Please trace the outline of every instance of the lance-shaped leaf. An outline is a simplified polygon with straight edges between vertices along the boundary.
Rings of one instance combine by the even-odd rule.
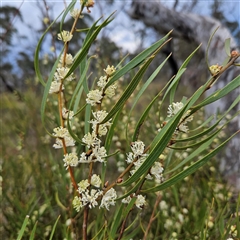
[[[178,174],[169,179],[163,183],[153,188],[147,189],[148,190],[143,190],[143,192],[154,192],[161,191],[173,185],[182,180],[196,171],[214,157],[226,144],[230,140],[238,133],[240,132],[238,131],[221,144],[219,146],[209,153],[202,158],[200,160],[193,164],[189,167]]]
[[[58,65],[59,60],[61,56],[61,54],[60,54],[53,67],[50,74],[46,84],[45,87],[42,100],[41,104],[41,108],[40,110],[41,114],[41,118],[43,125],[44,129],[45,128],[49,135],[51,135],[47,129],[45,125],[45,111],[47,99],[51,85],[52,81],[54,77],[54,74]]]
[[[182,161],[175,167],[169,171],[168,171],[164,174],[167,174],[175,171],[182,166],[193,159],[194,157],[199,156],[201,152],[205,151],[216,138],[219,133],[220,132],[221,132],[224,127],[238,114],[236,114],[219,129],[211,135],[207,137],[207,138],[200,142],[198,143],[197,141],[197,144],[202,144],[201,146],[194,151],[186,158]],[[191,147],[187,146],[185,147],[189,147],[189,148]]]
[[[216,101],[221,98],[222,98],[232,91],[240,86],[240,76],[238,76],[230,82],[223,88],[217,91],[212,94],[199,104],[198,105],[193,107],[193,110],[198,109],[204,106]]]
[[[179,71],[178,71],[179,73],[182,69],[186,69],[186,68],[191,59],[198,50],[200,48],[201,44],[188,56],[188,57],[183,63],[179,69]],[[180,78],[179,79],[177,82],[175,82],[173,86],[171,86],[170,98],[170,102],[171,104],[174,100],[175,94]]]
[[[42,44],[43,41],[45,36],[48,32],[52,26],[57,20],[61,15],[63,13],[60,13],[60,14],[49,26],[43,34],[40,39],[38,43],[35,51],[34,60],[34,66],[36,74],[41,84],[44,86],[46,85],[45,81],[44,81],[40,71],[39,62],[39,54]]]

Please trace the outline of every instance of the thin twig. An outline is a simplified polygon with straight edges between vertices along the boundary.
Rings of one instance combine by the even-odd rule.
[[[157,197],[156,202],[155,202],[153,210],[149,221],[148,225],[144,234],[144,236],[143,240],[147,240],[147,238],[149,231],[151,227],[152,222],[155,220],[155,216],[154,215],[156,214],[154,214],[162,198],[163,197],[159,194]]]

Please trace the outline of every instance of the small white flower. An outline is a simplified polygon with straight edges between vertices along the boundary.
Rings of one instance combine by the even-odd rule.
[[[111,205],[115,205],[116,200],[117,196],[115,189],[112,188],[106,192],[103,196],[101,203],[100,208],[103,207],[101,208],[105,207],[108,211],[109,210],[109,206]]]
[[[98,130],[98,134],[101,138],[101,136],[105,136],[106,135],[108,130],[106,126],[106,124],[101,124],[103,125],[99,125]],[[93,127],[93,131],[94,130],[97,128],[93,125],[92,129]]]
[[[168,205],[167,205],[166,201],[162,200],[159,204],[161,210],[167,210],[168,209]]]
[[[75,140],[69,135],[70,136],[66,136],[64,139],[66,147],[75,146]]]
[[[89,208],[92,208],[98,205],[97,198],[103,194],[103,192],[95,189],[91,189],[91,193],[89,195],[89,191],[84,191],[86,192],[82,193],[82,199],[83,205],[89,204]]]
[[[65,146],[67,147],[71,146],[75,146],[75,141],[70,135],[67,129],[62,127],[56,127],[58,128],[54,128],[53,132],[54,130],[53,136],[57,137],[56,138],[56,143],[52,146],[57,149],[59,148],[62,148],[63,146],[62,138],[63,140],[64,138]]]
[[[110,123],[111,119],[103,124],[100,124],[105,118],[107,116],[108,113],[106,111],[102,111],[102,110],[101,111],[93,112],[94,119],[93,120],[89,121],[92,124],[92,128],[95,133],[97,126],[98,125],[98,134],[100,136],[106,135],[107,131],[108,130],[107,127],[111,126],[112,123]],[[99,123],[100,125],[98,125]]]
[[[171,103],[173,104],[169,105],[168,110],[168,117],[171,117],[178,113],[180,109],[181,110],[183,108],[184,104],[181,102],[177,102],[175,103]]]
[[[173,221],[170,219],[166,219],[164,224],[164,228],[167,229],[168,229],[173,226]]]
[[[236,225],[231,225],[230,229],[229,234],[231,234],[232,237],[237,237],[237,229]]]
[[[87,179],[85,180],[83,180],[78,183],[78,190],[76,190],[80,193],[82,193],[86,191],[88,187],[89,185],[90,187],[90,185]]]
[[[93,155],[94,155],[96,159],[94,159],[94,163],[96,161],[100,162],[104,162],[104,158],[107,156],[105,147],[101,147],[97,146],[98,147],[95,147],[91,150],[93,150]]]
[[[73,61],[73,56],[70,54],[66,54],[65,63],[68,67],[69,66],[72,65]],[[61,65],[59,66],[62,66],[63,62],[64,55],[61,55],[59,62]]]
[[[60,138],[64,138],[64,137],[68,136],[68,130],[67,129],[62,127],[61,125],[60,127],[54,128],[53,131],[54,131],[53,136]]]
[[[179,131],[186,133],[189,131],[188,125],[187,127],[183,121],[183,123],[179,125],[178,130],[179,128]]]
[[[99,188],[102,182],[99,176],[95,174],[93,174],[91,178],[91,184],[94,186]]]
[[[63,30],[62,32],[57,35],[58,36],[58,40],[62,40],[64,42],[68,42],[72,39],[73,35],[68,31]]]
[[[75,196],[72,202],[73,206],[74,209],[78,212],[79,212],[83,205],[82,204],[81,198],[77,196]]]
[[[103,89],[106,85],[107,83],[107,76],[102,76],[99,78],[99,82],[98,80],[97,85]]]
[[[87,156],[85,152],[83,152],[80,156],[79,162],[82,163],[88,163],[89,161],[87,158]]]
[[[151,174],[155,176],[154,177],[159,181],[162,181],[163,179],[162,172],[163,174],[164,168],[163,169],[162,164],[159,162],[155,162],[150,171]]]
[[[74,167],[78,165],[78,158],[76,154],[74,153],[71,153],[64,155],[64,160],[63,158],[64,164],[64,165],[66,168],[67,170],[69,167],[70,166]]]
[[[105,95],[110,98],[111,98],[115,95],[115,91],[117,87],[117,83],[114,83],[114,84],[108,87],[105,91]]]
[[[62,111],[62,115],[63,119],[65,119],[66,120],[69,116],[69,119],[72,119],[74,115],[74,112],[72,111],[67,110],[69,109],[63,108]]]
[[[188,214],[188,209],[187,208],[183,208],[182,210],[183,214]]]
[[[65,226],[70,226],[72,223],[71,217],[70,219],[67,219],[65,223],[67,225]]]
[[[111,66],[110,68],[109,64],[105,70],[104,68],[105,73],[109,76],[111,76],[116,70],[114,66]]]
[[[101,99],[103,98],[102,93],[100,90],[96,89],[97,90],[93,90],[89,91],[88,95],[87,93],[87,97],[86,101],[87,103],[93,105],[91,106],[95,106],[97,103],[101,103]]]
[[[99,111],[93,112],[94,120],[91,120],[90,123],[94,123],[93,122],[97,123],[101,123],[105,118],[108,114],[106,111],[101,110]]]
[[[134,156],[132,152],[128,153],[127,152],[127,157],[126,162],[129,164],[133,162],[134,158]]]
[[[78,16],[80,18],[81,17],[80,13],[80,9],[72,9],[70,12],[70,14],[75,20]]]
[[[138,156],[138,157],[137,161],[134,162],[133,165],[134,163],[134,167],[130,172],[130,174],[133,175],[136,171],[142,164],[146,159],[146,156],[147,158],[148,154],[143,154],[142,156]],[[147,175],[146,177],[149,179],[151,179],[151,176]],[[135,159],[137,155],[135,157],[135,154],[133,155],[134,159]],[[131,161],[129,160],[131,159],[127,159],[128,162],[128,160]],[[129,158],[129,156],[127,157]]]
[[[59,93],[60,89],[61,86],[61,91],[64,90],[64,85],[60,83],[62,82],[58,81],[52,81],[49,91],[50,94],[55,93]]]
[[[67,74],[69,70],[69,68],[65,67],[61,67],[57,68],[55,73],[54,75],[54,79],[57,81],[62,81],[65,77]],[[74,79],[73,73],[71,73],[70,76],[69,76],[65,79],[70,82],[71,81]]]
[[[137,198],[135,204],[139,209],[142,209],[143,207],[146,203],[145,197],[141,195],[137,195]]]
[[[92,147],[97,146],[99,146],[101,141],[102,140],[98,139],[95,132],[91,132],[93,133],[89,133],[85,134],[83,138],[82,137],[82,141],[88,146],[89,149],[92,145]]]
[[[132,199],[129,195],[128,197],[122,199],[122,203],[128,204],[131,200]]]
[[[142,141],[137,141],[132,143],[131,142],[131,147],[133,154],[134,152],[134,157],[137,157],[142,155],[144,151],[145,145]]]

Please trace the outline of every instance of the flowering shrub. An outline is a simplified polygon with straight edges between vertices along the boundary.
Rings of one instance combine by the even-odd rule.
[[[175,76],[167,83],[142,112],[138,121],[131,122],[131,114],[147,88],[167,61],[168,56],[163,62],[152,74],[136,94],[135,91],[152,61],[165,44],[169,41],[170,33],[141,53],[125,65],[112,66],[108,65],[103,70],[96,83],[91,84],[87,76],[87,71],[91,59],[88,55],[89,49],[101,30],[112,21],[112,15],[99,24],[99,20],[89,29],[81,50],[74,57],[68,51],[68,47],[74,34],[78,34],[75,28],[78,19],[83,16],[83,12],[86,6],[88,14],[95,3],[89,0],[82,1],[78,9],[74,6],[80,3],[74,0],[64,13],[70,13],[74,20],[71,30],[62,30],[57,37],[63,44],[63,52],[59,55],[46,83],[42,78],[39,68],[38,55],[41,41],[36,51],[35,66],[39,79],[45,88],[41,108],[41,115],[43,124],[54,140],[53,148],[57,151],[62,151],[62,158],[54,160],[60,161],[69,177],[68,200],[58,199],[59,204],[69,214],[66,221],[67,231],[64,239],[150,239],[159,238],[164,231],[169,231],[168,239],[179,239],[184,229],[184,219],[187,219],[190,209],[169,208],[167,200],[169,187],[175,188],[185,179],[211,160],[235,134],[221,142],[213,149],[205,150],[217,139],[222,130],[232,119],[223,121],[227,115],[239,102],[239,98],[209,127],[209,118],[194,129],[190,129],[195,115],[199,113],[203,107],[228,94],[239,86],[239,76],[227,85],[203,100],[199,100],[225,70],[234,65],[240,53],[230,57],[228,62],[225,66],[209,67],[211,76],[189,99],[183,97],[181,102],[174,102],[176,88],[189,62],[198,48],[186,59]],[[141,134],[153,107],[157,105],[161,118],[152,125],[154,132],[145,136]],[[48,118],[55,127],[50,130],[46,123],[47,114],[46,107],[51,99],[57,99],[57,116]],[[203,239],[202,234],[206,237],[213,221],[212,216],[208,215],[201,224],[205,230],[203,234],[201,228],[196,230],[195,239]],[[127,85],[120,86],[119,80],[130,71],[135,71],[135,75]],[[147,223],[143,221],[144,227],[139,224],[146,208],[151,209],[151,215]],[[167,111],[163,111],[164,105],[169,97],[170,101]],[[127,108],[126,103],[130,98],[133,103],[131,109]],[[169,216],[165,222],[161,223],[160,216]],[[121,149],[117,143],[119,139],[125,142],[124,148],[120,142]],[[74,73],[80,67],[80,77]],[[69,99],[67,94],[69,89],[73,90]],[[78,124],[84,117],[84,125]],[[178,152],[180,161],[175,161]],[[225,231],[221,236],[227,236]],[[159,224],[153,222],[158,219]],[[116,129],[123,128],[122,132]]]

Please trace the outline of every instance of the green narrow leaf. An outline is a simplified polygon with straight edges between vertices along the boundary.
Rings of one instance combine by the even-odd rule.
[[[240,86],[240,75],[238,76],[230,82],[223,88],[217,91],[212,94],[199,104],[193,108],[195,108],[198,109],[204,106],[216,101],[221,98],[225,96],[229,93],[235,89]]]
[[[174,176],[169,179],[163,183],[153,188],[152,188],[145,190],[141,190],[144,192],[154,192],[161,191],[175,184],[186,177],[198,170],[198,169],[204,165],[211,159],[224,147],[226,143],[234,137],[238,132],[237,132],[234,134],[216,148],[212,151],[186,169]]]
[[[45,81],[44,81],[40,71],[39,64],[39,55],[41,48],[41,46],[45,36],[53,25],[62,14],[64,12],[61,12],[59,16],[52,22],[43,34],[40,39],[37,45],[34,56],[34,66],[36,74],[41,84],[44,86],[46,85]]]
[[[34,240],[36,230],[37,224],[38,223],[37,221],[34,225],[33,230],[31,232],[30,238],[28,239],[33,240]]]
[[[184,68],[180,70],[179,70],[177,74],[172,81],[170,79],[170,84],[165,93],[161,101],[163,103],[167,95],[175,85],[176,84],[177,84],[180,79],[180,78],[185,71],[186,69]]]
[[[72,0],[71,2],[64,11],[64,13],[60,22],[60,33],[61,33],[63,29],[63,25],[65,21],[66,16],[68,15],[70,11],[74,8],[74,4],[75,5],[77,0]]]
[[[198,50],[201,46],[201,43],[187,58],[183,63],[179,69],[179,71],[177,72],[179,72],[184,69],[186,69],[187,66],[190,61],[194,55]],[[175,82],[173,86],[171,87],[170,96],[170,104],[174,101],[176,89],[177,89],[178,83],[180,79],[180,77],[178,78],[179,80]]]
[[[23,236],[24,232],[29,221],[29,217],[28,214],[25,218],[21,228],[18,234],[17,240],[21,240]]]
[[[217,132],[212,135],[208,138],[207,137],[207,141],[203,142],[203,144],[189,155],[189,156],[182,161],[175,167],[169,171],[168,171],[164,174],[167,174],[175,171],[182,166],[193,159],[194,157],[199,156],[199,154],[207,149],[216,137],[219,132],[218,130]]]
[[[175,146],[177,147],[173,146],[169,146],[169,148],[176,150],[186,150],[187,148],[191,148],[191,149],[196,147],[204,143],[205,142],[214,135],[214,136],[218,134],[219,133],[219,129],[211,135],[201,140],[200,139],[196,142],[195,142],[192,144],[186,145],[179,147]],[[221,128],[222,130],[222,127]]]
[[[45,125],[45,111],[47,99],[51,85],[52,81],[54,77],[54,74],[58,65],[59,60],[61,56],[61,54],[60,54],[52,69],[46,84],[45,87],[42,100],[41,105],[40,114],[41,112],[41,118],[43,126],[48,134],[51,135],[51,134],[47,129]]]
[[[209,62],[208,58],[209,52],[209,48],[213,37],[219,28],[218,26],[211,35],[208,42],[206,52],[206,63],[208,67],[208,70],[210,65]]]
[[[191,140],[200,139],[198,138],[202,137],[210,132],[216,127],[217,127],[222,120],[223,120],[233,107],[235,107],[238,103],[240,99],[240,95],[233,103],[229,108],[215,123],[216,124],[214,124],[210,127],[206,129],[206,130],[199,133],[193,136],[189,137],[185,139],[177,139],[174,141],[178,142],[193,141]],[[235,116],[239,115],[239,110],[237,113],[233,115],[232,120]]]
[[[230,44],[231,39],[229,38],[225,40],[225,45],[224,45],[227,56],[231,57],[231,53]]]
[[[133,197],[130,202],[129,202],[122,215],[122,216],[124,220],[128,214],[131,210],[135,203],[137,199],[136,197]]]
[[[124,207],[124,206],[121,202],[121,205],[114,217],[111,227],[110,232],[111,239],[116,239],[116,234],[119,227],[122,219],[122,215]]]
[[[98,231],[95,236],[91,238],[91,240],[95,240],[102,239],[100,237],[100,233],[101,235],[106,227],[106,225],[107,224],[103,223],[99,230],[97,228]]]
[[[61,216],[59,215],[56,221],[55,222],[55,223],[51,232],[51,234],[49,240],[52,240],[53,238],[53,236],[55,232],[57,224]]]

